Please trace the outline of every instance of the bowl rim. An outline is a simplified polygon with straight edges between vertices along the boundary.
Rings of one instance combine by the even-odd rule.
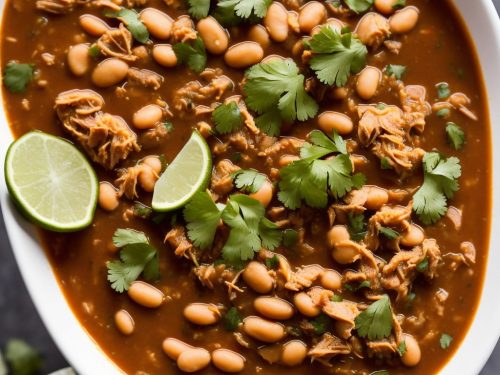
[[[0,184],[0,205],[8,236],[16,261],[27,289],[42,320],[60,350],[74,369],[81,374],[122,374],[123,372],[100,348],[76,317],[66,301],[63,291],[60,287],[55,274],[39,243],[36,229],[19,214],[8,196],[5,178]],[[500,247],[500,189],[497,194],[493,189],[491,196],[491,214],[488,258],[481,296],[473,321],[459,347],[441,370],[441,375],[470,374],[478,374],[484,366],[491,354],[500,336],[500,300],[497,296],[496,284],[500,282],[500,253],[493,250]],[[485,88],[491,131],[491,146],[495,141],[500,142],[500,129],[497,125],[495,119],[500,119],[500,78],[494,67],[500,65],[500,20],[492,0],[453,0],[458,12],[463,19],[476,50]],[[7,148],[13,139],[3,105],[3,93],[0,89],[0,125],[0,162],[3,168]],[[500,169],[500,148],[497,152],[492,146],[492,167],[491,186],[500,186]],[[0,0],[3,15],[5,0]]]

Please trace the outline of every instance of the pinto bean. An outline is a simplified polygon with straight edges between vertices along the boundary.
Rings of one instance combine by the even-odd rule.
[[[207,325],[211,325],[216,323],[220,320],[221,316],[219,309],[215,305],[211,304],[201,303],[191,303],[184,308],[183,314],[186,319],[192,323],[203,326]]]
[[[266,267],[262,264],[256,261],[251,261],[247,266],[244,271],[242,275],[243,279],[249,287],[253,289],[255,292],[263,294],[268,293],[273,289],[274,285],[274,280],[268,273]]]
[[[333,258],[337,263],[345,265],[353,263],[360,258],[359,252],[357,250],[353,245],[348,243],[344,244],[336,244],[333,249],[331,254]]]
[[[390,29],[392,33],[398,34],[402,34],[410,32],[416,25],[418,21],[419,17],[419,10],[414,6],[408,6],[398,11],[390,17],[389,22]]]
[[[375,186],[367,186],[363,188],[368,189],[367,194],[367,199],[365,203],[365,207],[370,210],[379,210],[382,206],[388,202],[389,198],[389,194],[385,189]]]
[[[288,320],[293,316],[294,312],[293,306],[287,301],[277,297],[264,296],[266,297],[259,297],[255,299],[253,305],[255,309],[258,313],[266,318],[276,320]]]
[[[101,182],[99,185],[99,195],[98,202],[100,207],[104,210],[109,212],[114,210],[118,207],[119,203],[118,194],[117,196],[117,191],[114,186],[107,182]]]
[[[337,290],[341,289],[342,285],[342,276],[337,271],[328,269],[324,271],[320,278],[321,285],[325,288],[331,290]]]
[[[197,29],[201,38],[203,41],[207,50],[211,53],[217,55],[224,53],[227,49],[229,44],[229,38],[227,32],[214,17],[209,16],[199,21],[197,25]]]
[[[300,31],[304,33],[310,33],[315,26],[319,25],[325,21],[327,16],[327,12],[325,7],[322,3],[315,1],[311,1],[302,6],[299,12],[298,23],[299,23]]]
[[[76,76],[82,76],[86,74],[89,68],[90,63],[89,48],[88,44],[76,44],[78,45],[71,46],[67,54],[67,60],[68,66],[71,72]]]
[[[388,15],[393,14],[398,3],[398,0],[374,0],[374,5],[377,11],[385,15]]]
[[[299,312],[303,315],[307,317],[314,317],[318,316],[321,312],[321,308],[315,305],[310,297],[307,293],[303,292],[298,292],[300,293],[295,294],[293,300],[295,306]]]
[[[353,123],[350,117],[344,114],[339,112],[330,111],[326,111],[321,113],[318,117],[318,125],[321,130],[328,134],[332,134],[334,130],[341,135],[345,135],[351,133],[353,129]]]
[[[110,29],[109,25],[101,19],[93,15],[89,14],[84,14],[79,17],[79,23],[83,30],[87,33],[93,36],[98,37],[102,36],[104,33]]]
[[[152,55],[154,60],[159,64],[168,68],[177,66],[177,57],[174,52],[172,46],[168,44],[163,44],[161,45],[155,45],[152,50]]]
[[[332,249],[334,248],[336,244],[342,241],[349,240],[350,236],[346,226],[342,225],[334,225],[327,233],[327,240],[328,246]]]
[[[365,100],[368,100],[375,96],[382,79],[382,73],[377,67],[367,66],[360,72],[357,78],[356,87],[356,91],[359,97]]]
[[[326,26],[327,25],[335,31],[339,33],[340,34],[342,30],[342,29],[345,25],[342,21],[336,18],[328,18],[326,22]],[[325,24],[320,24],[316,26],[311,30],[310,35],[313,36],[320,32],[321,28],[325,26]]]
[[[138,177],[138,180],[139,184],[144,191],[149,192],[153,192],[155,184],[158,179],[158,176],[149,165],[145,164]]]
[[[190,345],[179,340],[178,339],[169,337],[164,340],[162,344],[162,348],[165,354],[171,359],[176,361],[182,352],[188,349],[193,349],[193,346]]]
[[[135,302],[145,307],[152,308],[158,308],[163,304],[164,300],[164,294],[160,290],[148,283],[141,281],[133,281],[128,290],[128,294],[131,299]]]
[[[181,353],[177,359],[177,366],[181,371],[190,373],[202,370],[210,364],[211,358],[210,353],[206,349],[200,348],[189,348]]]
[[[93,72],[91,77],[93,84],[99,87],[109,87],[114,85],[126,78],[129,67],[127,63],[117,58],[108,58],[97,65]]]
[[[263,49],[266,49],[271,44],[269,34],[264,26],[258,24],[251,27],[248,34],[248,38],[252,41],[259,43]]]
[[[281,363],[287,366],[297,366],[303,362],[307,355],[307,347],[305,343],[299,340],[293,340],[284,344],[281,356]]]
[[[143,23],[146,27],[151,35],[156,38],[161,40],[165,40],[170,37],[173,24],[173,19],[163,12],[157,9],[153,8],[145,8],[139,13],[139,18]]]
[[[224,59],[227,65],[234,68],[246,68],[252,65],[259,63],[263,59],[264,55],[264,51],[260,44],[256,42],[249,41],[245,41],[232,46],[227,50],[224,56]]]
[[[245,358],[240,354],[230,350],[226,349],[217,349],[212,352],[212,361],[215,367],[224,372],[229,373],[236,373],[240,372],[244,369],[245,365]]]
[[[122,334],[126,335],[130,335],[134,332],[135,324],[134,320],[131,316],[127,311],[122,309],[116,312],[114,318],[115,324],[117,328]]]
[[[373,42],[373,36],[375,32],[379,29],[379,25],[384,25],[388,22],[385,17],[377,13],[373,12],[369,12],[364,15],[359,21],[356,27],[355,32],[362,43],[366,45],[371,45]]]
[[[403,339],[405,342],[406,348],[405,352],[401,358],[401,360],[406,366],[411,367],[416,366],[420,362],[421,358],[421,352],[420,347],[416,339],[411,335],[405,333],[403,335]]]
[[[407,231],[403,233],[400,239],[400,244],[407,247],[412,247],[420,245],[424,240],[425,236],[424,232],[422,228],[414,224],[411,224],[407,230]]]
[[[243,329],[245,333],[254,338],[260,341],[268,343],[273,343],[278,341],[285,337],[286,333],[284,328],[281,324],[273,322],[261,318],[259,317],[251,316],[244,319],[243,324]]]
[[[135,128],[143,130],[153,128],[159,122],[160,122],[163,117],[163,111],[161,107],[155,104],[150,104],[141,108],[133,114],[132,122]]]
[[[257,200],[265,207],[267,207],[271,201],[273,197],[274,192],[274,188],[272,184],[269,180],[266,179],[260,189],[254,193],[249,194],[249,198],[250,197]]]
[[[288,17],[288,13],[285,7],[280,3],[274,1],[270,6],[264,19],[263,23],[269,33],[271,39],[277,42],[284,42],[288,37],[289,32]]]
[[[142,161],[142,163],[148,165],[156,174],[160,174],[162,169],[162,163],[159,157],[154,155],[152,155],[145,157]]]

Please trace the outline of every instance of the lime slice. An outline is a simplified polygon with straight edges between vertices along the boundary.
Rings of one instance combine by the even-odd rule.
[[[98,197],[98,180],[92,167],[83,155],[70,143],[60,138],[36,131],[28,133],[12,143],[7,152],[4,168],[5,178],[10,195],[23,214],[35,223],[44,228],[55,231],[64,232],[76,231],[88,226],[92,221]]]
[[[211,175],[212,163],[212,157],[208,146],[205,140],[198,131],[194,131],[188,141],[162,175],[155,185],[152,201],[152,208],[156,211],[170,211],[178,208],[186,204],[196,192],[205,189]]]

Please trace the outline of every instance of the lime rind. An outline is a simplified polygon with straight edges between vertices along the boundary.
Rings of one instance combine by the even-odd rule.
[[[212,165],[212,158],[210,150],[205,140],[198,131],[195,130],[188,141],[162,175],[155,185],[152,202],[152,208],[156,211],[163,212],[175,210],[185,205],[192,197],[197,192],[206,188],[211,175]]]
[[[11,144],[7,152],[4,167],[4,174],[8,190],[15,204],[26,217],[39,226],[49,230],[60,232],[70,232],[80,230],[90,225],[93,219],[97,203],[98,193],[98,180],[94,170],[83,154],[79,151],[68,141],[39,131],[33,131],[23,136]]]

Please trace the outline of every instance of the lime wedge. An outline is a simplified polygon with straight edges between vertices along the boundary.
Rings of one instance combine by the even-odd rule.
[[[35,131],[26,134],[11,144],[7,152],[4,168],[5,178],[9,192],[18,207],[28,219],[40,226],[47,229],[60,232],[76,231],[88,226],[92,221],[98,197],[98,180],[92,167],[83,155],[70,143],[60,138],[40,132]]]
[[[212,163],[212,157],[208,146],[205,140],[198,131],[194,131],[190,138],[172,162],[167,168],[156,183],[154,189],[152,201],[152,208],[156,211],[166,212],[176,209],[186,204],[196,192],[205,189],[211,175]]]

